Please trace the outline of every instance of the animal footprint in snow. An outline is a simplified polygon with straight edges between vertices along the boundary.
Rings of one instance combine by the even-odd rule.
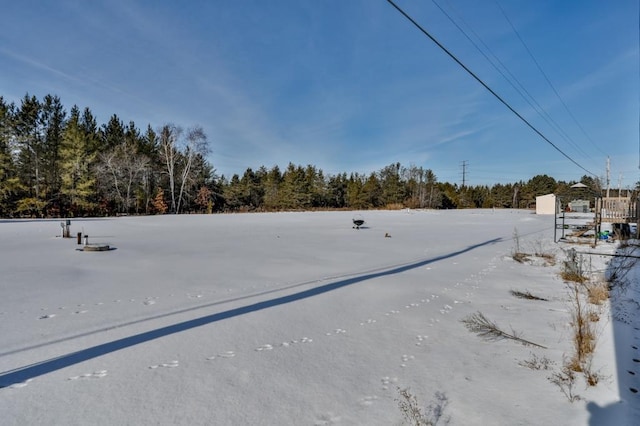
[[[269,344],[264,344],[255,349],[257,351],[265,351],[272,350],[273,348],[273,346]]]
[[[55,314],[48,314],[46,315],[41,316],[37,319],[48,319],[53,318],[57,315]]]
[[[340,422],[342,417],[334,415],[331,411],[327,413],[319,416],[317,421],[314,424],[314,426],[326,426],[335,424]]]
[[[360,401],[359,401],[362,406],[370,406],[379,398],[376,396],[365,396],[365,397],[360,399]]]
[[[175,360],[173,360],[168,363],[164,363],[162,364],[149,366],[149,369],[156,369],[160,367],[171,368],[175,368],[179,366],[179,361]]]
[[[401,360],[402,358],[402,363],[400,366],[404,368],[405,367],[407,362],[414,359],[415,357],[412,355],[402,355]]]
[[[333,334],[345,334],[346,332],[346,330],[338,328],[333,331],[333,333],[331,332],[326,333],[327,336],[329,336]]]
[[[147,305],[147,306],[156,304],[156,301],[154,300],[146,300],[142,303],[145,305]]]
[[[386,376],[381,379],[382,384],[382,388],[383,390],[387,390],[389,385],[393,383],[394,384],[396,384],[398,381],[399,380],[395,377],[390,377]]]
[[[417,340],[415,344],[417,346],[421,346],[422,342],[428,338],[428,336],[426,335],[418,335],[417,337],[416,335],[416,340]]]
[[[312,339],[307,337],[304,337],[300,339],[291,340],[289,343],[291,344],[306,343],[310,343],[313,341]]]
[[[88,312],[88,310],[81,310],[77,311],[74,311],[73,314],[83,314]]]
[[[236,355],[234,351],[227,351],[222,353],[206,358],[208,359],[206,360],[213,360],[217,358],[231,358],[236,356],[234,355]]]
[[[73,376],[67,379],[70,380],[75,380],[87,378],[102,378],[106,376],[107,376],[107,370],[99,370],[101,371],[96,371],[92,373],[86,373],[79,376]]]
[[[449,313],[449,311],[453,309],[450,305],[445,305],[440,311],[440,313],[444,315],[445,314]]]
[[[368,319],[364,322],[361,322],[360,325],[362,326],[366,324],[371,324],[376,323],[376,320],[374,319]]]

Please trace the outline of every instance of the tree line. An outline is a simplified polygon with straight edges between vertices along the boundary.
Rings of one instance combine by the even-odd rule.
[[[485,186],[464,186],[438,181],[433,171],[419,166],[394,163],[368,174],[348,173],[328,175],[313,165],[302,166],[289,163],[283,171],[277,165],[272,167],[247,168],[242,175],[218,176],[207,158],[209,142],[201,126],[184,128],[168,123],[154,130],[149,124],[143,132],[131,120],[127,125],[114,113],[106,124],[99,125],[88,106],[81,110],[76,104],[67,113],[58,96],[46,95],[40,100],[26,93],[18,105],[6,102],[0,95],[0,217],[68,217],[131,214],[197,213],[318,209],[428,208],[440,209],[480,207],[517,208],[530,207],[538,195],[561,191],[574,182],[559,182],[546,175],[538,175],[526,182]],[[581,180],[594,188],[599,182],[585,175]]]

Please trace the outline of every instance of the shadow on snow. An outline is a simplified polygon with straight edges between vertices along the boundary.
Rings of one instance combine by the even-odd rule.
[[[637,424],[637,420],[640,416],[640,382],[638,378],[640,374],[640,302],[640,262],[632,257],[625,259],[623,256],[619,262],[612,260],[608,265],[606,275],[609,279],[614,274],[620,276],[614,282],[614,286],[610,293],[611,315],[619,397],[619,401],[601,407],[596,402],[588,402],[587,407],[590,414],[589,425],[594,426],[617,424]],[[615,253],[622,256],[628,255],[637,256],[636,250],[618,249]]]
[[[400,273],[432,263],[454,257],[484,246],[500,242],[503,238],[497,238],[476,244],[455,252],[380,271],[367,273],[362,275],[337,281],[292,294],[267,300],[167,326],[91,347],[36,363],[0,373],[0,388],[9,386],[95,358],[143,343],[226,319],[305,299],[368,280]]]

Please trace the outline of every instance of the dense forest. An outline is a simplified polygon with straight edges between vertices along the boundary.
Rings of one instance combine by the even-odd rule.
[[[428,208],[441,209],[478,207],[523,208],[532,206],[536,196],[566,190],[573,182],[562,182],[546,175],[538,175],[525,182],[487,186],[465,186],[439,181],[432,171],[419,166],[394,163],[368,175],[353,173],[326,175],[314,165],[301,166],[289,163],[283,171],[277,166],[246,169],[242,175],[218,176],[207,158],[209,143],[201,126],[185,129],[177,125],[167,124],[155,129],[149,126],[142,132],[131,120],[127,125],[115,113],[106,124],[99,125],[89,108],[81,109],[74,105],[67,113],[58,96],[47,95],[41,100],[27,94],[18,105],[8,103],[0,95],[0,217],[68,217],[130,214],[198,213],[316,209]],[[598,180],[585,176],[580,180],[592,188],[600,187]]]

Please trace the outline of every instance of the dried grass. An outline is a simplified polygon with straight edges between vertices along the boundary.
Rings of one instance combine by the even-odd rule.
[[[544,301],[548,301],[548,299],[533,295],[528,290],[524,292],[516,290],[511,290],[510,293],[514,296],[518,298],[530,300]]]

